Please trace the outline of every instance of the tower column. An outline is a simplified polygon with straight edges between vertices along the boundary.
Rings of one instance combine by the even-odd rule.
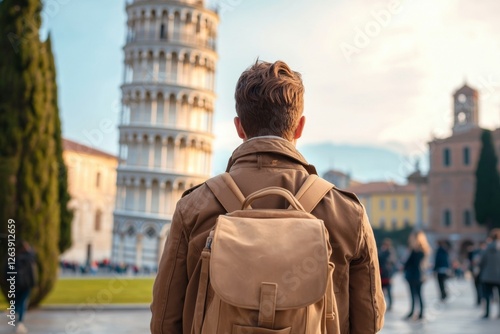
[[[150,179],[147,179],[146,182],[146,200],[145,211],[149,213],[150,211],[151,213],[152,205],[152,183]]]
[[[120,241],[118,247],[118,263],[120,263],[120,264],[124,262],[124,250],[125,238],[124,233],[120,233],[119,240],[120,238]]]
[[[169,83],[172,82],[172,55],[171,53],[167,53],[166,56],[166,71],[165,76],[166,80],[165,81]]]
[[[150,123],[151,125],[155,125],[157,124],[158,104],[158,97],[155,92],[154,94],[156,95],[150,95],[150,104],[151,102],[150,111]]]
[[[139,268],[142,266],[142,262],[143,244],[143,235],[140,233],[139,232],[136,236],[136,255],[135,262],[137,267]]]
[[[152,81],[156,83],[157,81],[158,83],[159,79],[160,57],[158,52],[154,52],[153,55],[153,70]]]
[[[145,22],[145,26],[144,30],[145,30],[144,34],[145,38],[143,38],[147,41],[151,40],[150,35],[150,20],[149,11],[148,14],[146,16]]]
[[[165,193],[166,189],[165,182],[160,182],[159,185],[159,213],[161,214],[165,214],[166,209],[164,204],[165,202]]]
[[[153,135],[151,134],[149,134],[148,139],[145,143],[146,143],[147,154],[148,158],[148,162],[147,167],[150,168],[154,167],[154,144],[155,140]]]
[[[173,32],[174,30],[174,15],[170,13],[168,16],[168,40],[172,41],[174,36]]]
[[[161,142],[162,146],[161,147],[161,168],[162,170],[166,169],[167,157],[168,139],[167,137],[162,137]]]
[[[165,196],[165,200],[164,204],[165,204],[166,213],[169,214],[172,212],[172,205],[173,205],[172,201],[173,191],[173,187],[171,183],[169,187],[166,187]]]

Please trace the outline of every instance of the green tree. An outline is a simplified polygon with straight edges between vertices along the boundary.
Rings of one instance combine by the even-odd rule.
[[[497,159],[490,130],[484,130],[481,135],[482,147],[476,171],[476,186],[474,203],[475,215],[476,220],[481,224],[486,226],[489,230],[496,227],[500,227],[500,178],[497,166]]]
[[[47,51],[49,69],[47,73],[51,75],[50,81],[53,82],[52,88],[52,99],[51,103],[55,113],[56,117],[54,118],[55,124],[54,138],[56,147],[56,151],[58,170],[58,191],[60,207],[60,234],[58,246],[60,254],[62,253],[71,247],[72,242],[71,233],[71,229],[73,217],[73,211],[69,209],[68,205],[71,198],[68,192],[67,169],[63,159],[63,143],[61,133],[61,124],[59,115],[58,100],[58,93],[56,79],[56,70],[54,58],[52,52],[51,37],[49,33],[45,46]]]
[[[59,251],[61,214],[60,195],[65,193],[60,189],[61,139],[55,79],[55,70],[50,41],[41,42],[39,35],[42,5],[41,0],[2,0],[0,5],[0,83],[0,219],[1,232],[5,237],[8,218],[16,221],[16,241],[27,240],[36,252],[39,272],[37,286],[33,289],[30,301],[31,305],[37,305],[51,290],[57,277],[57,271]],[[6,259],[6,244],[3,238],[0,257]],[[5,280],[1,280],[2,290],[5,294]]]

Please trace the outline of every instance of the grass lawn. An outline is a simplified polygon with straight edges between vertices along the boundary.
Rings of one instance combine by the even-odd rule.
[[[153,277],[147,278],[109,277],[111,278],[74,278],[59,279],[50,294],[43,300],[42,305],[57,305],[66,304],[83,305],[87,304],[91,305],[96,304],[135,304],[139,303],[150,304],[152,296]],[[3,309],[7,306],[4,296],[0,293],[0,308]]]

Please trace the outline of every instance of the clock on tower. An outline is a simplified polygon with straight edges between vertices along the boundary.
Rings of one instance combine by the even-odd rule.
[[[454,114],[453,133],[464,132],[479,126],[478,121],[478,91],[470,87],[466,83],[461,88],[456,91],[453,95],[454,106],[453,111]]]

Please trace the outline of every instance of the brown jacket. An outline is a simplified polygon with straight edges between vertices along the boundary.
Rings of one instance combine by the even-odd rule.
[[[312,212],[316,217],[323,219],[328,230],[333,251],[332,258],[335,268],[333,276],[335,297],[338,309],[337,319],[342,333],[376,333],[382,328],[384,316],[385,303],[381,286],[376,244],[373,236],[373,232],[364,209],[354,194],[333,188]],[[224,210],[205,184],[188,191],[177,204],[153,289],[153,293],[151,329],[152,333],[190,333],[194,310],[200,272],[199,259],[209,233],[213,226],[218,215],[223,214]],[[290,142],[276,137],[258,137],[245,142],[234,151],[228,165],[229,172],[245,196],[255,191],[268,186],[279,186],[296,193],[309,174],[315,172],[314,167],[307,164],[304,158]],[[281,199],[272,197],[256,201],[251,205],[255,208],[285,208],[286,203]]]

